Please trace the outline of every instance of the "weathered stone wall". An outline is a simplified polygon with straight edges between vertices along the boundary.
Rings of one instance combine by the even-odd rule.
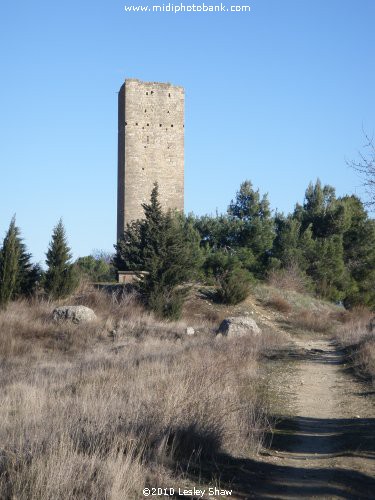
[[[117,233],[118,237],[122,234],[127,223],[137,219],[143,218],[144,214],[141,204],[149,202],[151,191],[156,180],[159,186],[160,201],[164,210],[169,208],[183,210],[184,206],[184,88],[165,83],[145,82],[133,79],[127,79],[121,88],[119,94],[118,128],[119,132],[118,143],[118,214]]]

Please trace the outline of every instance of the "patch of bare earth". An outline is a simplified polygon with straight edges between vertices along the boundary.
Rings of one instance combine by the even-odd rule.
[[[223,483],[231,484],[233,491],[232,499],[265,498],[285,499],[298,498],[351,499],[369,499],[375,497],[375,430],[374,397],[370,387],[356,380],[346,366],[343,353],[328,339],[314,337],[301,335],[284,355],[269,363],[268,370],[271,380],[268,390],[272,403],[271,412],[276,416],[276,424],[269,436],[269,446],[255,459],[227,459],[221,479]]]

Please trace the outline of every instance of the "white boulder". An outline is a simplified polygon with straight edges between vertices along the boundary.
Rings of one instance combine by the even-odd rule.
[[[247,335],[257,335],[261,334],[261,330],[253,319],[247,316],[239,316],[237,317],[229,317],[223,320],[219,328],[218,333],[228,337],[235,337]]]
[[[74,323],[85,323],[90,322],[96,320],[96,316],[93,310],[85,306],[80,305],[78,306],[66,306],[58,307],[54,309],[52,314],[53,320],[58,321],[64,320],[66,321],[70,321]]]

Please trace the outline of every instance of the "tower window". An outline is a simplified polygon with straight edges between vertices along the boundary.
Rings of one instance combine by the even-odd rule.
[[[146,92],[146,95],[148,95],[148,92]]]
[[[149,126],[149,123],[147,123],[147,126]]]

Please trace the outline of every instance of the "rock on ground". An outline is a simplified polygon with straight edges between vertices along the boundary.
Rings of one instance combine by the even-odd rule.
[[[84,323],[93,321],[97,318],[93,310],[85,306],[62,306],[54,309],[52,314],[55,321],[68,320],[74,323]]]
[[[223,320],[219,328],[218,333],[230,337],[240,336],[247,335],[259,335],[261,332],[261,330],[253,319],[246,316],[239,316],[237,317],[230,317]]]

